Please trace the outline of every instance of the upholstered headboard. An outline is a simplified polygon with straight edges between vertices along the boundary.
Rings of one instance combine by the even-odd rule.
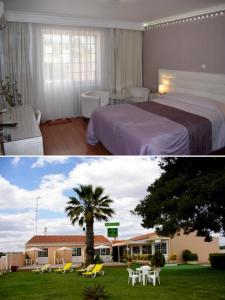
[[[210,73],[193,72],[183,71],[167,70],[159,69],[159,83],[167,86],[168,92],[179,92],[198,96],[207,97],[225,103],[225,75],[214,74]]]

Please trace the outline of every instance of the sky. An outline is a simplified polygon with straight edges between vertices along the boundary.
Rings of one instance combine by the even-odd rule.
[[[114,216],[110,221],[116,221],[120,222],[119,233],[119,239],[129,238],[133,236],[144,234],[153,230],[146,230],[141,225],[141,218],[133,215],[130,212],[146,194],[147,187],[160,175],[161,171],[159,167],[157,158],[128,157],[98,158],[87,158],[55,156],[53,157],[42,157],[38,158],[22,157],[4,157],[0,158],[0,251],[23,251],[25,243],[36,233],[36,204],[38,201],[38,212],[37,233],[40,235],[44,234],[44,229],[46,226],[48,234],[83,234],[82,229],[78,225],[72,226],[65,212],[65,208],[70,196],[75,196],[72,188],[82,184],[93,184],[93,186],[100,185],[104,187],[105,191],[114,201],[112,206],[116,212]],[[102,234],[106,235],[106,228],[104,222],[96,222],[94,230],[96,234]]]
[[[83,234],[82,228],[77,225],[73,226],[65,213],[65,209],[70,196],[74,196],[73,188],[81,184],[92,184],[96,186],[100,185],[104,187],[105,193],[114,201],[112,206],[115,211],[115,216],[109,221],[115,221],[120,223],[119,232],[119,239],[124,239],[154,231],[151,229],[146,229],[141,226],[141,217],[132,215],[130,211],[134,209],[141,199],[143,199],[147,193],[147,187],[153,183],[161,174],[161,170],[158,165],[160,158],[138,157],[93,157],[73,157],[55,156],[53,157],[0,157],[0,252],[13,251],[23,251],[25,243],[36,233],[36,203],[38,203],[38,212],[37,233],[42,236],[46,227],[48,235],[67,234]],[[95,234],[101,234],[106,235],[106,228],[104,222],[95,222],[94,229]],[[225,244],[225,239],[221,239],[221,244]]]

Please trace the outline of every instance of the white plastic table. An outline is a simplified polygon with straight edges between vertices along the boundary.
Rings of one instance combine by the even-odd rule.
[[[136,269],[137,273],[138,271],[139,278],[139,282],[141,282],[144,286],[146,283],[146,278],[148,273],[151,269],[151,267],[146,265]]]

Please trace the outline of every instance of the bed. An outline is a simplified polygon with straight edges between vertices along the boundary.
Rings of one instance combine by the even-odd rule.
[[[185,72],[181,71],[159,70],[159,81],[161,85],[167,83],[168,93],[155,100],[132,104],[126,104],[109,106],[96,110],[93,114],[90,120],[87,133],[87,142],[92,145],[96,144],[100,141],[112,154],[117,155],[206,155],[225,147],[225,76],[220,75]]]

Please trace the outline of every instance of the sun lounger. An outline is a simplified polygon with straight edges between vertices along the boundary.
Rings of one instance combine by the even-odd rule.
[[[90,272],[95,266],[95,264],[91,264],[85,268],[82,268],[77,270],[78,274],[81,274],[85,272]]]
[[[62,267],[64,268],[59,268],[55,270],[54,271],[58,273],[66,273],[68,271],[69,272],[73,272],[72,263],[67,263]]]
[[[6,274],[6,269],[0,269],[0,276],[2,276]]]
[[[44,265],[43,267],[37,268],[32,270],[33,273],[41,273],[39,274],[47,272],[51,272],[50,266],[52,265],[49,264]]]
[[[84,276],[86,276],[97,277],[95,276],[99,274],[103,276],[104,275],[104,271],[102,271],[103,265],[103,264],[96,264],[92,270],[88,272],[84,272],[83,275]]]

